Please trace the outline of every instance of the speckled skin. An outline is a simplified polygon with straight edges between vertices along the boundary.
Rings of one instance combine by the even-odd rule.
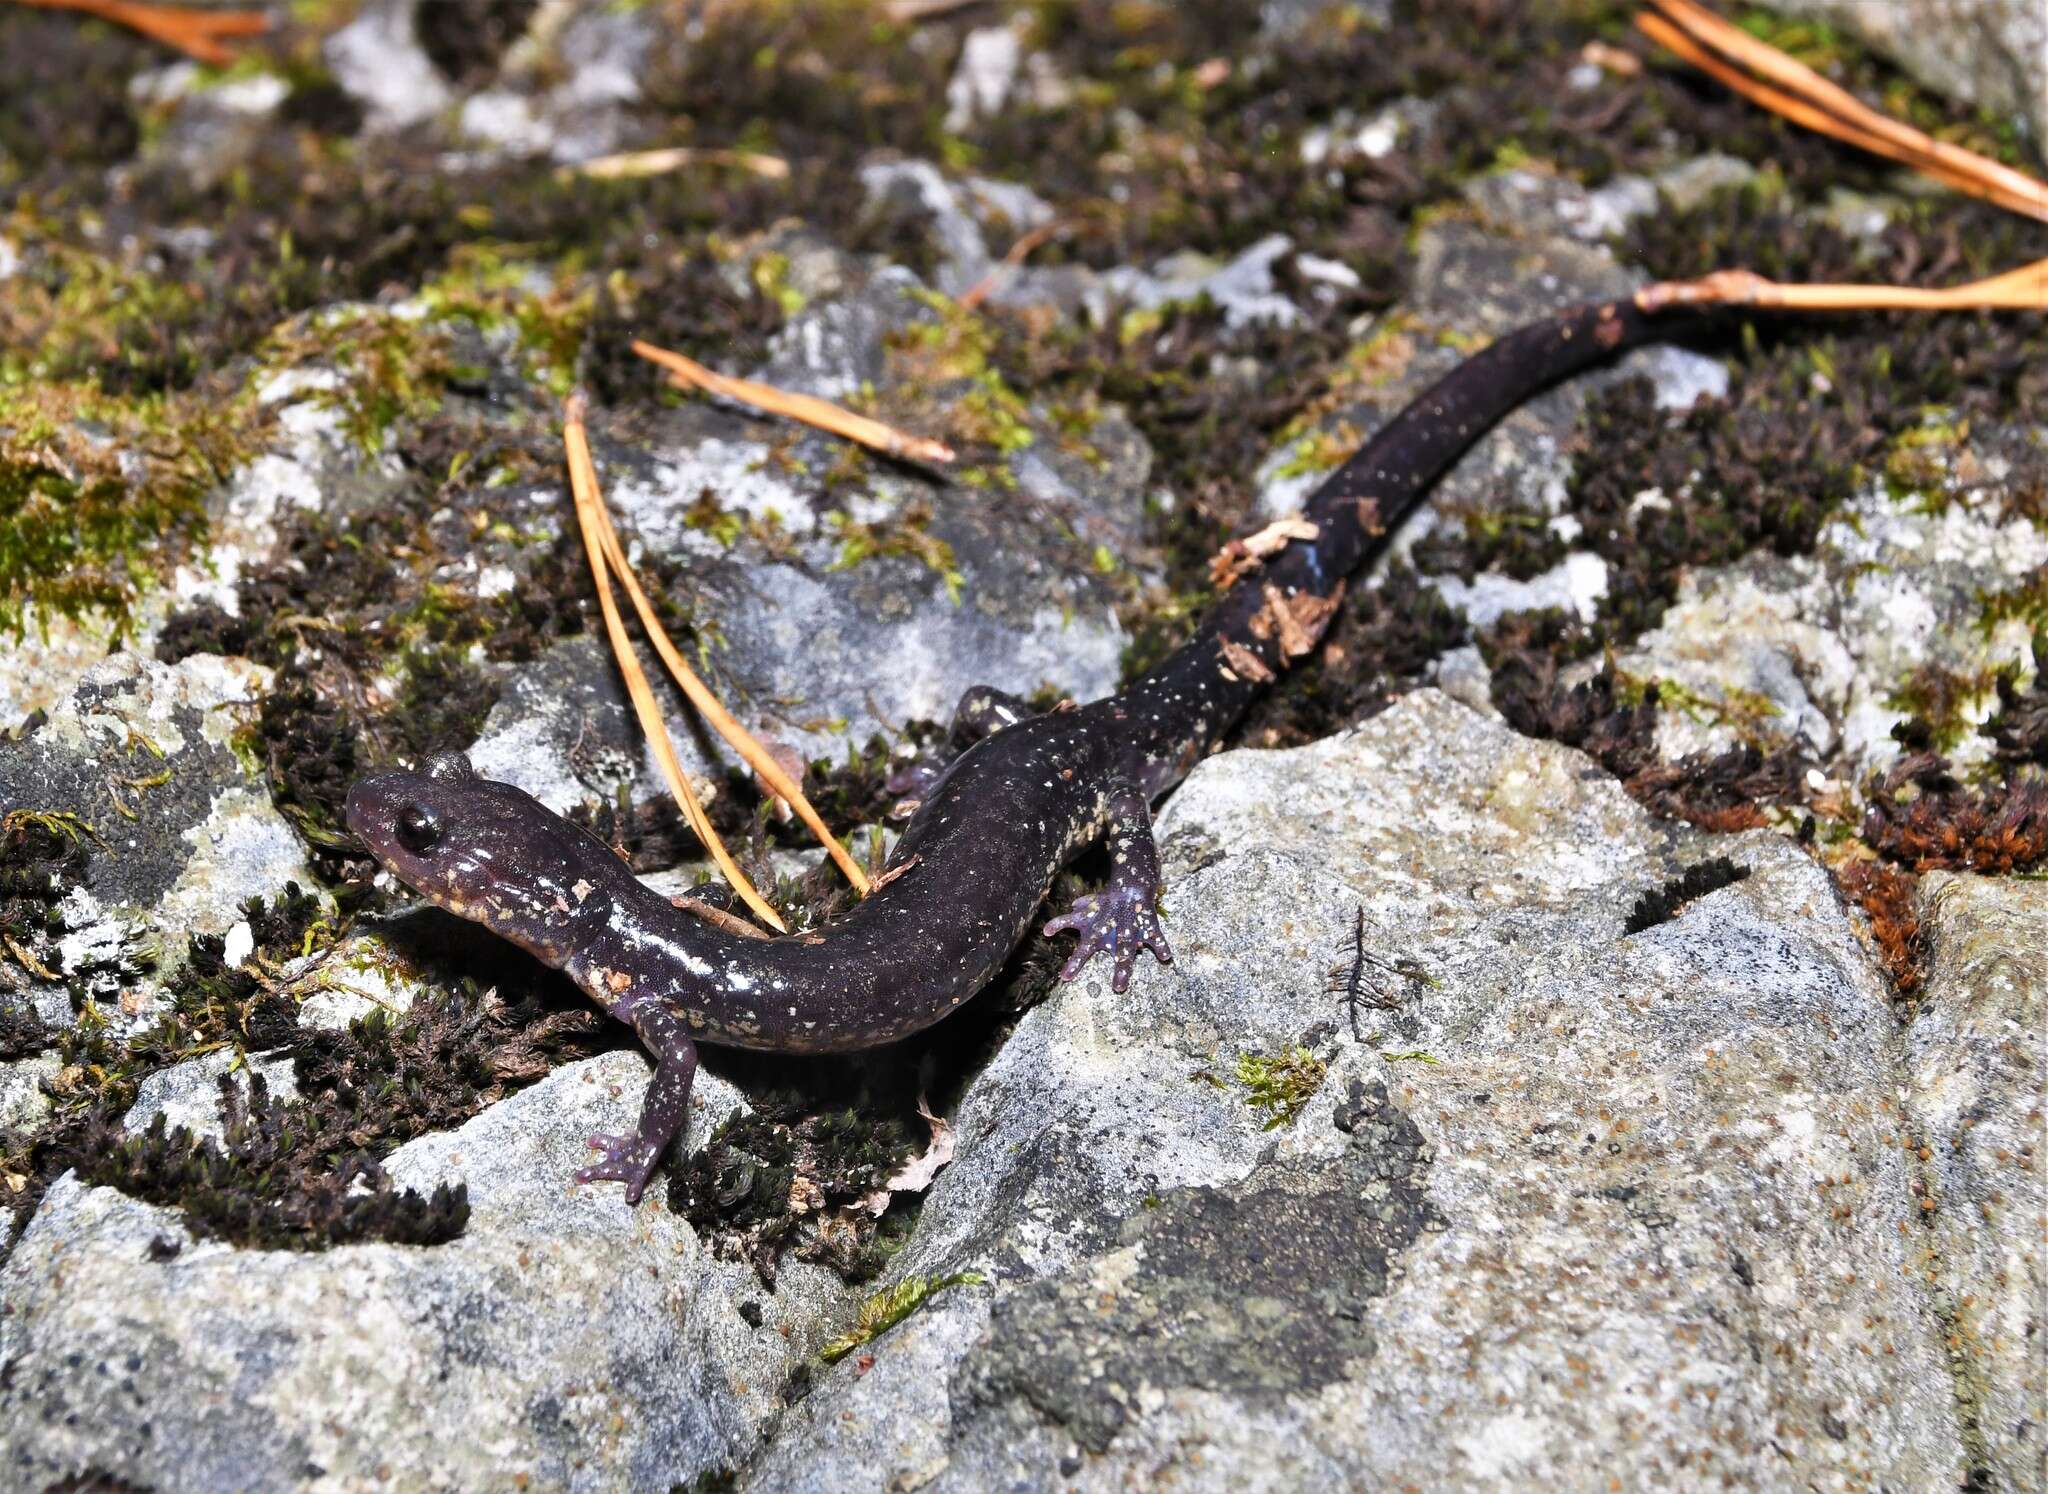
[[[1110,886],[1047,927],[1080,935],[1062,976],[1073,979],[1096,951],[1112,955],[1114,989],[1124,990],[1141,947],[1171,959],[1152,907],[1159,889],[1147,806],[1212,749],[1268,683],[1314,645],[1346,578],[1419,501],[1442,470],[1501,416],[1546,384],[1658,333],[1666,322],[1625,301],[1576,307],[1491,344],[1407,407],[1318,489],[1304,509],[1318,536],[1292,543],[1232,588],[1185,646],[1127,690],[1088,705],[1024,718],[1006,697],[971,691],[961,719],[986,733],[925,794],[888,863],[900,872],[824,931],[761,941],[727,933],[644,887],[607,847],[512,786],[478,779],[462,758],[440,759],[424,773],[386,772],[361,778],[347,797],[348,823],[388,868],[441,907],[478,921],[570,975],[587,994],[638,1031],[660,1062],[637,1132],[592,1139],[604,1158],[578,1178],[623,1180],[633,1201],[683,1122],[697,1040],[787,1054],[845,1052],[894,1042],[942,1018],[990,982],[1025,932],[1061,866],[1107,830],[1116,869]]]

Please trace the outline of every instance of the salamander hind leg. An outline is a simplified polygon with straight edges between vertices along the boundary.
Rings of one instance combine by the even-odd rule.
[[[940,779],[958,754],[982,739],[1037,714],[1025,700],[989,686],[974,686],[965,691],[958,703],[946,738],[933,750],[928,750],[893,770],[884,784],[891,794],[916,799],[923,797]]]
[[[656,1001],[628,1002],[613,1007],[613,1014],[629,1021],[658,1062],[655,1074],[648,1087],[635,1131],[625,1135],[598,1134],[589,1137],[589,1145],[600,1153],[602,1159],[576,1173],[576,1182],[620,1181],[626,1184],[626,1202],[637,1205],[661,1156],[684,1129],[698,1057],[696,1047],[674,1015]]]
[[[1107,807],[1109,825],[1107,839],[1113,865],[1111,881],[1100,893],[1081,894],[1067,913],[1046,922],[1046,935],[1073,932],[1080,938],[1059,972],[1062,980],[1075,980],[1096,952],[1108,953],[1113,959],[1112,989],[1119,994],[1127,990],[1140,950],[1149,948],[1160,964],[1170,964],[1173,956],[1157,917],[1156,902],[1161,887],[1148,803],[1134,788],[1123,788],[1112,794]]]

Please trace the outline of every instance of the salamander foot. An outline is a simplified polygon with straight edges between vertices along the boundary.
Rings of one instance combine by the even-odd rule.
[[[578,1183],[617,1181],[626,1183],[626,1200],[630,1205],[638,1203],[664,1148],[633,1133],[628,1135],[595,1134],[588,1138],[588,1144],[602,1154],[602,1160],[578,1171],[575,1178]]]
[[[1112,990],[1119,994],[1126,992],[1140,949],[1149,948],[1161,964],[1171,964],[1173,955],[1155,914],[1155,891],[1134,881],[1115,881],[1101,893],[1079,895],[1069,912],[1045,923],[1045,934],[1076,933],[1080,939],[1061,968],[1059,979],[1067,982],[1076,978],[1098,951],[1113,956]]]

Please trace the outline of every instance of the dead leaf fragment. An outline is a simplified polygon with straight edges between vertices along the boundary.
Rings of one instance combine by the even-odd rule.
[[[1221,651],[1228,670],[1236,677],[1250,680],[1256,683],[1270,683],[1275,677],[1273,671],[1252,651],[1230,640],[1224,640],[1221,644]]]
[[[917,1105],[918,1114],[927,1122],[931,1135],[930,1143],[922,1155],[907,1162],[887,1180],[886,1187],[892,1192],[919,1192],[930,1186],[937,1173],[953,1160],[956,1143],[954,1131],[949,1122],[933,1114],[921,1096]]]
[[[1329,597],[1300,592],[1288,597],[1269,584],[1264,589],[1266,606],[1258,617],[1269,620],[1270,631],[1277,635],[1284,654],[1289,659],[1301,657],[1312,651],[1341,601],[1344,589],[1341,583]]]
[[[1296,514],[1276,520],[1251,536],[1231,539],[1209,562],[1212,583],[1221,588],[1228,588],[1244,575],[1259,568],[1264,559],[1294,540],[1313,541],[1320,532],[1317,525]]]

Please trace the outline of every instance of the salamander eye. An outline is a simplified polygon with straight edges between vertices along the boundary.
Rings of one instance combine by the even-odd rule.
[[[442,838],[442,826],[430,812],[418,805],[407,805],[399,814],[395,828],[396,837],[401,846],[415,855],[427,855],[438,845]]]

